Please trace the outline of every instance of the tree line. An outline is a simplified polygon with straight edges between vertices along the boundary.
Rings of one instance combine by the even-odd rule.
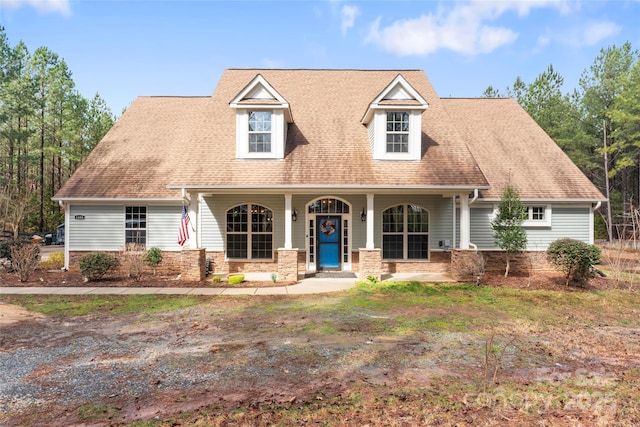
[[[116,119],[98,93],[91,99],[84,98],[75,87],[71,72],[63,59],[46,47],[39,47],[32,54],[21,40],[14,47],[9,44],[4,28],[0,26],[0,212],[3,229],[37,231],[53,230],[63,219],[63,212],[51,199],[111,127]],[[503,91],[490,86],[482,93],[484,97],[513,97],[553,139],[610,201],[598,218],[596,232],[599,238],[624,237],[637,223],[640,200],[640,63],[638,51],[628,42],[620,46],[610,46],[602,49],[591,66],[582,72],[578,87],[568,92],[563,91],[564,78],[551,65],[531,83],[526,83],[519,77]]]
[[[46,47],[39,47],[32,54],[22,40],[12,47],[9,42],[4,28],[0,26],[0,214],[2,218],[1,230],[24,231],[43,231],[52,230],[63,221],[64,213],[51,199],[115,122],[115,118],[98,93],[91,99],[84,98],[75,87],[71,71],[63,59]]]
[[[512,96],[553,139],[574,162],[611,202],[602,208],[596,223],[596,238],[629,238],[631,233],[638,234],[638,209],[640,205],[640,64],[638,51],[628,42],[620,46],[611,46],[601,49],[591,66],[582,72],[577,88],[565,93],[563,89],[564,79],[551,65],[531,83],[526,83],[519,77],[503,92],[490,85],[482,94],[486,97]]]

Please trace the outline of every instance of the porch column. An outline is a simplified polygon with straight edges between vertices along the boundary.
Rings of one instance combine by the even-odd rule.
[[[367,205],[366,230],[366,249],[374,249],[375,245],[374,244],[374,194],[370,193],[366,193]]]
[[[285,199],[285,236],[284,249],[292,249],[292,194],[289,193],[284,195]]]
[[[199,193],[189,193],[189,204],[187,209],[189,216],[189,249],[195,249],[199,248],[200,239],[199,238],[198,215],[198,209]]]
[[[464,193],[459,195],[460,201],[460,249],[469,249],[470,237],[470,217],[469,198],[468,194]]]

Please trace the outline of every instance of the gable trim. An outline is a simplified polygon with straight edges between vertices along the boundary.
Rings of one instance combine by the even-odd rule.
[[[428,103],[413,86],[411,86],[405,78],[399,73],[378,95],[370,104],[361,121],[361,123],[366,125],[372,120],[375,110],[383,109],[388,110],[392,109],[413,110],[425,111],[428,107]]]
[[[276,107],[285,111],[285,117],[288,123],[292,123],[293,120],[289,104],[286,100],[261,74],[257,74],[229,103],[230,107],[234,109],[257,109],[262,110]],[[250,98],[255,94],[260,94],[259,98]]]

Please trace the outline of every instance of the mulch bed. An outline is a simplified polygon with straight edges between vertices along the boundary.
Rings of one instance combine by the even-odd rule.
[[[86,282],[79,272],[55,270],[38,270],[30,276],[28,282],[20,282],[16,274],[0,273],[0,286],[7,287],[128,287],[168,287],[191,288],[227,288],[270,287],[287,286],[295,284],[294,282],[248,281],[235,285],[230,285],[226,282],[213,283],[211,278],[201,281],[189,281],[180,279],[177,275],[159,275],[145,274],[138,280],[122,276],[109,276],[97,281]]]

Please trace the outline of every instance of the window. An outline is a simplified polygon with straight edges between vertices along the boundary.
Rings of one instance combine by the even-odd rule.
[[[234,207],[227,211],[227,241],[226,246],[228,258],[241,259],[273,259],[273,212],[269,209],[259,205],[251,204],[244,204]]]
[[[538,206],[534,206],[529,208],[529,219],[535,221],[541,221],[545,220],[545,207]]]
[[[271,112],[265,111],[248,112],[248,133],[249,153],[260,153],[271,152]]]
[[[382,236],[383,240],[382,245],[382,251],[383,259],[408,260],[413,260],[418,259],[425,260],[429,259],[429,213],[421,207],[414,205],[408,204],[395,206],[383,211],[382,225],[383,229]]]
[[[387,112],[386,115],[387,119],[386,123],[386,153],[407,153],[409,144],[409,114],[406,112]]]
[[[551,205],[533,205],[531,206],[527,206],[527,215],[525,221],[523,222],[523,226],[528,227],[551,227]]]
[[[147,219],[147,208],[138,206],[127,206],[125,209],[125,244],[137,244],[146,245]]]

